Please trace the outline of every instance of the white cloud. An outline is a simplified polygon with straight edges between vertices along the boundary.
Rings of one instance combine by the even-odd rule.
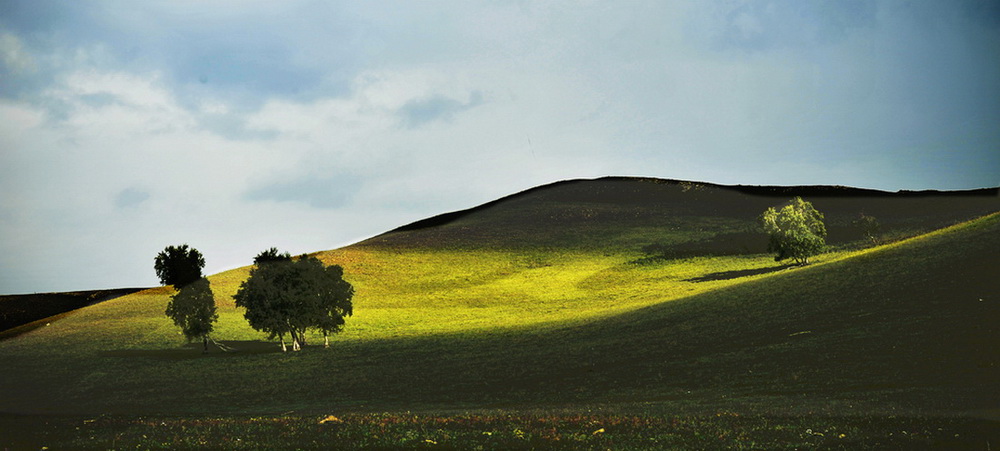
[[[0,174],[4,190],[0,202],[8,218],[3,224],[6,251],[1,257],[4,268],[19,268],[11,274],[36,274],[2,281],[2,291],[21,291],[44,279],[46,272],[67,275],[53,289],[84,289],[90,279],[99,286],[150,284],[153,279],[145,261],[155,247],[183,241],[211,242],[247,238],[245,224],[260,222],[258,207],[239,203],[249,179],[282,167],[287,156],[273,150],[268,142],[241,142],[229,140],[200,128],[196,115],[180,107],[158,76],[87,70],[67,76],[64,83],[45,92],[47,102],[61,105],[62,117],[52,117],[40,108],[22,104],[2,104],[3,132],[0,136],[6,149]],[[239,265],[241,261],[215,259],[214,268]],[[93,95],[106,95],[107,101],[88,101]],[[136,208],[118,209],[122,202],[135,204]],[[73,258],[57,257],[68,250]]]
[[[610,175],[647,175],[733,183],[840,183],[887,189],[955,188],[994,179],[1000,71],[990,58],[1000,47],[997,28],[937,5],[906,8],[848,1],[832,3],[684,2],[618,4],[595,2],[492,2],[487,4],[365,3],[340,5],[289,2],[246,5],[183,3],[138,6],[90,4],[97,11],[55,17],[51,26],[17,33],[0,30],[0,58],[12,80],[0,88],[0,267],[0,292],[45,285],[46,274],[59,274],[60,289],[152,283],[149,258],[165,245],[188,242],[205,252],[211,271],[247,263],[258,250],[276,245],[296,253],[328,248],[445,211],[470,207],[516,191],[561,179]],[[961,155],[947,173],[925,182],[943,155]]]
[[[176,113],[177,107],[172,95],[162,85],[159,74],[155,73],[145,76],[122,72],[102,72],[92,69],[74,72],[69,75],[64,84],[66,90],[62,93],[55,93],[51,95],[61,95],[71,99],[76,97],[101,94],[113,96],[116,101],[131,107],[135,107],[147,110],[161,110],[168,113]]]
[[[17,137],[23,135],[25,131],[36,127],[42,123],[44,116],[42,112],[36,109],[13,103],[0,102],[0,115],[4,120],[0,122],[0,138],[5,140],[5,148],[10,149],[14,149],[18,147],[15,141]]]
[[[557,178],[591,174],[567,173],[579,161],[593,161],[608,150],[615,125],[599,115],[604,96],[579,77],[551,71],[547,65],[523,74],[532,84],[510,79],[497,67],[505,63],[483,59],[457,68],[446,65],[393,71],[383,70],[361,73],[353,84],[354,90],[346,97],[305,102],[271,101],[247,121],[250,127],[280,131],[279,142],[308,150],[299,171],[305,174],[348,172],[366,180],[357,202],[367,205],[429,205],[441,205],[451,208],[465,207]],[[462,107],[449,113],[449,120],[425,122],[407,128],[404,113],[408,105],[430,98],[449,98]]]
[[[37,66],[33,58],[30,53],[26,52],[21,41],[17,36],[8,33],[4,33],[0,35],[0,61],[7,67],[16,73],[30,73],[36,70]]]

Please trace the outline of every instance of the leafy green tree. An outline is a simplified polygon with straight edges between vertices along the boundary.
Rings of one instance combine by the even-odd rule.
[[[764,230],[770,237],[768,251],[777,253],[775,260],[780,261],[790,258],[803,265],[809,264],[809,257],[821,253],[825,248],[826,227],[823,222],[824,216],[813,207],[811,203],[796,197],[779,209],[769,208],[760,216],[759,220]]]
[[[173,285],[177,287],[199,280],[202,276],[201,270],[205,265],[205,261],[201,253],[197,249],[191,248],[186,244],[178,246],[168,246],[155,257],[154,268],[159,279],[165,285]]]
[[[878,245],[880,240],[879,236],[881,229],[881,225],[875,217],[861,213],[857,219],[852,223],[861,230],[867,240],[871,242],[874,245]]]
[[[292,268],[290,259],[286,261],[260,260],[254,259],[259,262],[255,268],[251,269],[248,279],[243,282],[234,297],[236,306],[246,308],[244,315],[253,329],[269,333],[269,339],[279,338],[283,352],[287,350],[283,337],[291,332],[292,327],[288,319],[291,308],[288,290],[289,282],[292,277]]]
[[[283,351],[287,351],[283,336],[290,335],[293,350],[298,351],[305,342],[305,334],[308,328],[317,328],[324,333],[325,345],[329,346],[328,335],[340,331],[344,324],[344,317],[353,314],[351,301],[354,291],[352,286],[342,278],[343,270],[338,266],[325,267],[318,259],[304,255],[293,260],[285,254],[279,254],[273,248],[260,254],[254,259],[257,264],[251,271],[249,278],[243,282],[234,297],[237,306],[246,308],[245,317],[253,328],[269,334],[269,339],[278,338]]]
[[[262,263],[276,262],[287,261],[291,261],[291,256],[288,252],[280,253],[278,249],[273,247],[265,251],[260,252],[254,259],[254,264],[258,265]]]
[[[183,334],[189,342],[201,337],[203,342],[204,352],[208,351],[208,338],[218,317],[214,297],[208,279],[201,278],[183,286],[170,300],[165,311],[166,315],[171,318],[176,326],[180,327]]]
[[[329,335],[340,332],[345,324],[345,317],[353,314],[352,300],[354,292],[353,286],[343,279],[343,268],[338,265],[325,266],[315,257],[302,256],[299,261],[303,272],[309,280],[310,287],[306,294],[309,305],[305,307],[310,316],[309,325],[322,331],[324,338],[324,347],[329,347]]]

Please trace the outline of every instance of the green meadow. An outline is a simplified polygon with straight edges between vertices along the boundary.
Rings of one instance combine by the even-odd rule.
[[[756,214],[788,197],[650,180],[615,179],[557,185],[379,236],[344,248],[314,254],[328,264],[340,264],[356,289],[355,314],[326,350],[318,333],[303,351],[282,353],[277,344],[249,327],[232,299],[249,266],[209,277],[220,313],[213,337],[220,345],[207,354],[188,344],[163,313],[173,288],[155,288],[80,309],[1,341],[0,446],[104,449],[224,447],[234,449],[438,447],[463,449],[824,448],[981,448],[1000,441],[1000,258],[1000,209],[996,198],[868,198],[819,193],[814,204],[828,215],[831,249],[806,267],[784,266],[762,251],[767,238],[754,232]],[[862,210],[882,220],[881,245],[866,243],[850,222]]]

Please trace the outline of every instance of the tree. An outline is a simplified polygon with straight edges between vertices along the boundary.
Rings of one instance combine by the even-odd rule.
[[[254,259],[254,264],[259,265],[262,263],[276,262],[287,261],[291,261],[291,255],[287,252],[283,253],[279,253],[278,248],[273,247],[265,251],[260,252]]]
[[[167,306],[165,314],[172,319],[175,325],[181,328],[182,333],[189,342],[200,337],[203,341],[204,353],[208,351],[208,336],[212,332],[214,323],[218,317],[214,297],[208,279],[202,278],[185,285],[172,297]]]
[[[326,346],[329,346],[328,335],[340,331],[344,324],[344,316],[349,316],[353,313],[351,301],[354,291],[352,286],[342,278],[343,270],[340,266],[325,267],[317,258],[303,255],[294,260],[273,248],[260,254],[255,259],[256,267],[251,270],[249,278],[243,282],[234,297],[237,306],[246,308],[245,317],[254,329],[268,333],[270,339],[278,337],[283,351],[287,350],[284,340],[285,334],[291,337],[293,350],[297,351],[305,342],[306,329],[317,328],[323,332]]]
[[[157,275],[163,285],[172,285],[179,287],[198,280],[202,278],[201,270],[205,265],[205,261],[201,253],[197,249],[191,248],[186,244],[179,246],[168,246],[155,257],[154,266]]]
[[[303,256],[299,261],[310,282],[312,289],[307,295],[312,302],[306,308],[311,317],[310,324],[318,329],[323,333],[324,341],[324,347],[329,347],[329,335],[341,331],[345,323],[345,316],[351,316],[353,312],[352,300],[354,292],[353,286],[343,279],[343,268],[338,265],[332,265],[324,268],[322,263],[314,257]]]
[[[248,279],[242,282],[238,292],[233,296],[236,306],[246,308],[244,315],[253,329],[269,333],[268,339],[279,338],[281,343],[282,351],[287,351],[283,337],[291,332],[291,326],[288,320],[288,314],[291,310],[287,289],[288,281],[291,277],[291,260],[286,261],[262,260],[254,259],[259,262],[255,268],[251,269]]]
[[[774,261],[780,261],[791,257],[799,264],[804,265],[809,263],[808,258],[823,251],[825,247],[824,239],[827,233],[823,220],[823,214],[814,209],[811,203],[796,197],[779,209],[769,208],[760,216],[759,220],[764,229],[770,236],[768,251],[777,253]]]
[[[874,245],[879,245],[879,237],[881,226],[879,222],[875,217],[864,214],[866,213],[861,213],[857,219],[853,223],[856,227],[860,228],[866,239],[867,239]]]

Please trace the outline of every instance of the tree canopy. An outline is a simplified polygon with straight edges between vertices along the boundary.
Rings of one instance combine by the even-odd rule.
[[[254,264],[259,265],[263,263],[286,261],[291,261],[291,256],[288,252],[280,253],[278,249],[274,247],[261,252],[254,258]]]
[[[172,319],[175,325],[181,328],[182,333],[189,342],[198,338],[202,339],[205,351],[209,350],[207,344],[209,334],[213,331],[213,323],[218,319],[214,297],[208,279],[202,278],[185,285],[172,297],[167,306],[165,314]]]
[[[168,246],[155,257],[154,266],[157,275],[163,285],[172,285],[180,287],[198,280],[203,277],[201,271],[205,265],[205,261],[201,253],[196,248],[191,248],[186,244],[178,246]]]
[[[866,215],[863,211],[853,223],[857,227],[861,230],[865,237],[871,244],[878,245],[880,241],[879,234],[880,234],[881,226],[880,222],[874,216]]]
[[[278,337],[285,351],[284,335],[289,335],[292,340],[293,350],[298,350],[301,344],[305,344],[306,329],[315,328],[323,332],[327,347],[329,334],[339,332],[345,323],[344,317],[353,314],[352,298],[355,291],[349,282],[343,280],[343,268],[337,265],[327,267],[317,258],[304,255],[294,259],[284,257],[273,248],[260,254],[255,259],[257,266],[251,270],[249,278],[243,282],[234,297],[236,305],[246,309],[245,317],[253,328],[269,334],[270,338]]]
[[[824,216],[812,206],[810,202],[805,201],[800,197],[796,197],[779,209],[772,207],[767,209],[759,218],[761,224],[770,237],[768,252],[776,252],[775,260],[780,261],[790,258],[801,264],[808,264],[809,257],[821,253],[825,248],[826,227],[823,222]]]

